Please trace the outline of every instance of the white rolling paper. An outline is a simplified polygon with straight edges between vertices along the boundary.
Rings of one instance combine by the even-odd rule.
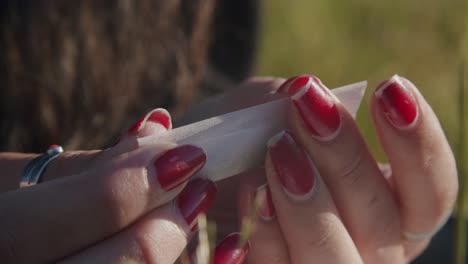
[[[207,152],[207,163],[199,173],[199,177],[205,177],[215,181],[221,180],[263,164],[268,139],[285,128],[287,124],[287,109],[290,102],[290,98],[283,98],[277,100],[204,120],[174,129],[158,136],[151,136],[138,139],[140,147],[165,142],[172,142],[178,145],[189,144],[200,146]],[[364,81],[331,90],[334,94],[354,117],[362,100],[368,82]]]

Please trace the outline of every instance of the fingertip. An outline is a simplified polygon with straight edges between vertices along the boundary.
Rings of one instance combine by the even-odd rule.
[[[380,83],[374,91],[371,107],[375,110],[378,115],[373,117],[383,116],[386,123],[398,131],[406,131],[415,129],[419,125],[421,118],[421,110],[418,93],[416,86],[407,79],[396,74],[390,78]]]
[[[186,182],[198,173],[203,167],[206,164],[207,158],[205,151],[201,148],[193,145],[183,145],[167,150],[162,154],[158,154],[152,165],[160,186],[164,191],[169,191],[181,185]]]
[[[232,233],[222,240],[218,245],[215,250],[213,261],[214,264],[238,264],[243,263],[250,249],[250,245],[248,241],[242,241],[240,233]]]
[[[152,110],[140,119],[117,138],[106,150],[106,151],[111,153],[112,155],[116,155],[134,150],[138,148],[138,144],[137,139],[165,132],[172,129],[172,122],[170,114],[168,111],[162,108],[158,108]]]
[[[278,93],[282,93],[292,95],[305,86],[309,84],[313,81],[314,78],[318,80],[319,79],[312,75],[301,74],[303,75],[298,75],[290,78],[285,81],[278,89],[277,91]]]
[[[371,101],[371,111],[380,141],[391,165],[392,175],[390,183],[395,188],[401,208],[402,227],[407,231],[417,233],[431,231],[440,224],[450,212],[456,199],[458,186],[455,161],[453,154],[437,117],[416,86],[409,79],[396,75],[378,85]],[[424,206],[428,204],[432,206]]]
[[[157,132],[162,129],[167,130],[172,129],[172,124],[171,117],[168,111],[162,108],[158,108],[149,112],[143,117],[139,120],[131,127],[127,131],[128,134],[135,134],[139,137],[148,136],[146,135],[150,134]]]

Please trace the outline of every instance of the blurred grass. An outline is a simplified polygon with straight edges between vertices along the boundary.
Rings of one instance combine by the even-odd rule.
[[[450,143],[457,156],[459,170],[467,172],[468,162],[460,157],[468,157],[466,147],[461,148],[460,131],[464,131],[466,139],[468,131],[460,128],[461,116],[468,116],[468,106],[459,107],[460,102],[467,102],[468,92],[460,93],[460,89],[465,89],[467,74],[466,67],[460,72],[463,53],[468,55],[468,43],[462,44],[465,18],[465,0],[411,0],[378,1],[372,0],[294,0],[289,1],[271,0],[263,2],[262,36],[260,41],[259,58],[256,71],[258,75],[289,76],[305,73],[314,73],[330,88],[366,79],[370,82],[364,103],[358,115],[358,123],[371,150],[379,161],[385,161],[385,157],[375,134],[368,109],[370,96],[378,83],[396,73],[412,80],[421,91],[438,116]],[[465,201],[465,212],[467,211],[468,201]],[[459,99],[460,94],[464,94],[464,100]]]

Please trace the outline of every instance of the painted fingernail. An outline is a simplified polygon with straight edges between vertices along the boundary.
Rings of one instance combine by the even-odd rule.
[[[183,145],[167,151],[156,159],[153,163],[158,181],[162,189],[166,191],[170,191],[186,181],[197,173],[205,164],[207,158],[205,152],[201,148],[191,145]]]
[[[299,75],[301,76],[296,76],[288,79],[278,88],[278,92],[282,93],[286,93],[290,94],[290,91],[296,91],[307,84],[309,82],[310,78],[310,76],[306,75]]]
[[[217,190],[216,185],[212,181],[205,179],[198,178],[190,182],[185,188],[179,195],[177,199],[177,205],[181,214],[192,231],[195,231],[197,228],[197,222],[198,216],[202,213],[206,213],[211,206],[216,194]]]
[[[401,129],[410,127],[415,124],[418,116],[418,109],[416,100],[408,85],[402,78],[395,74],[393,77],[379,85],[376,90],[375,95],[378,101],[379,106],[384,113],[389,122],[395,127]]]
[[[248,242],[241,244],[241,239],[239,233],[235,233],[227,236],[223,241],[219,243],[215,250],[215,253],[213,259],[213,264],[239,264],[244,263],[250,247]]]
[[[341,119],[334,99],[330,92],[316,76],[300,76],[293,81],[289,86],[287,92],[292,98],[293,105],[295,106],[310,133],[317,138],[323,140],[330,140],[336,135],[339,128]]]
[[[171,119],[169,114],[165,109],[159,108],[148,113],[134,124],[133,126],[128,129],[128,133],[134,133],[141,130],[149,122],[159,124],[163,126],[168,130],[172,128],[172,126]]]
[[[318,175],[317,170],[305,152],[298,146],[293,138],[288,131],[283,131],[270,139],[268,143],[268,151],[275,170],[282,185],[284,190],[288,195],[297,200],[303,200],[307,199],[312,195]]]
[[[272,199],[270,189],[267,185],[262,185],[257,189],[256,194],[256,202],[258,202],[258,213],[262,219],[267,220],[272,220],[275,216],[275,210]]]

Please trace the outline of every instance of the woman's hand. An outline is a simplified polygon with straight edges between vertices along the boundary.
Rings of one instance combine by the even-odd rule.
[[[180,255],[197,226],[197,218],[200,213],[205,213],[210,206],[216,193],[216,187],[212,181],[198,179],[188,182],[204,165],[206,158],[204,151],[198,147],[189,145],[178,146],[163,143],[155,146],[137,149],[136,138],[151,134],[162,133],[171,127],[170,115],[164,110],[156,110],[149,113],[123,135],[118,144],[108,150],[102,151],[65,153],[54,160],[44,175],[45,182],[31,187],[17,189],[19,177],[24,166],[34,156],[28,155],[5,153],[1,154],[1,165],[4,172],[2,187],[10,190],[0,194],[0,257],[4,263],[40,263],[60,260],[66,263],[126,263],[130,261],[137,263],[173,263]],[[227,255],[234,250],[231,244],[222,248]]]
[[[241,215],[248,215],[255,200],[260,203],[256,216],[255,228],[251,238],[251,249],[248,259],[249,263],[360,263],[403,263],[412,259],[422,252],[429,242],[431,237],[445,221],[452,209],[456,197],[458,185],[454,157],[435,114],[414,85],[405,78],[395,76],[379,85],[372,98],[371,111],[378,135],[391,164],[380,168],[370,153],[353,119],[340,103],[323,85],[317,78],[310,76],[300,76],[287,80],[278,91],[292,95],[289,130],[281,133],[269,141],[265,169],[244,174],[246,183],[241,190]]]

